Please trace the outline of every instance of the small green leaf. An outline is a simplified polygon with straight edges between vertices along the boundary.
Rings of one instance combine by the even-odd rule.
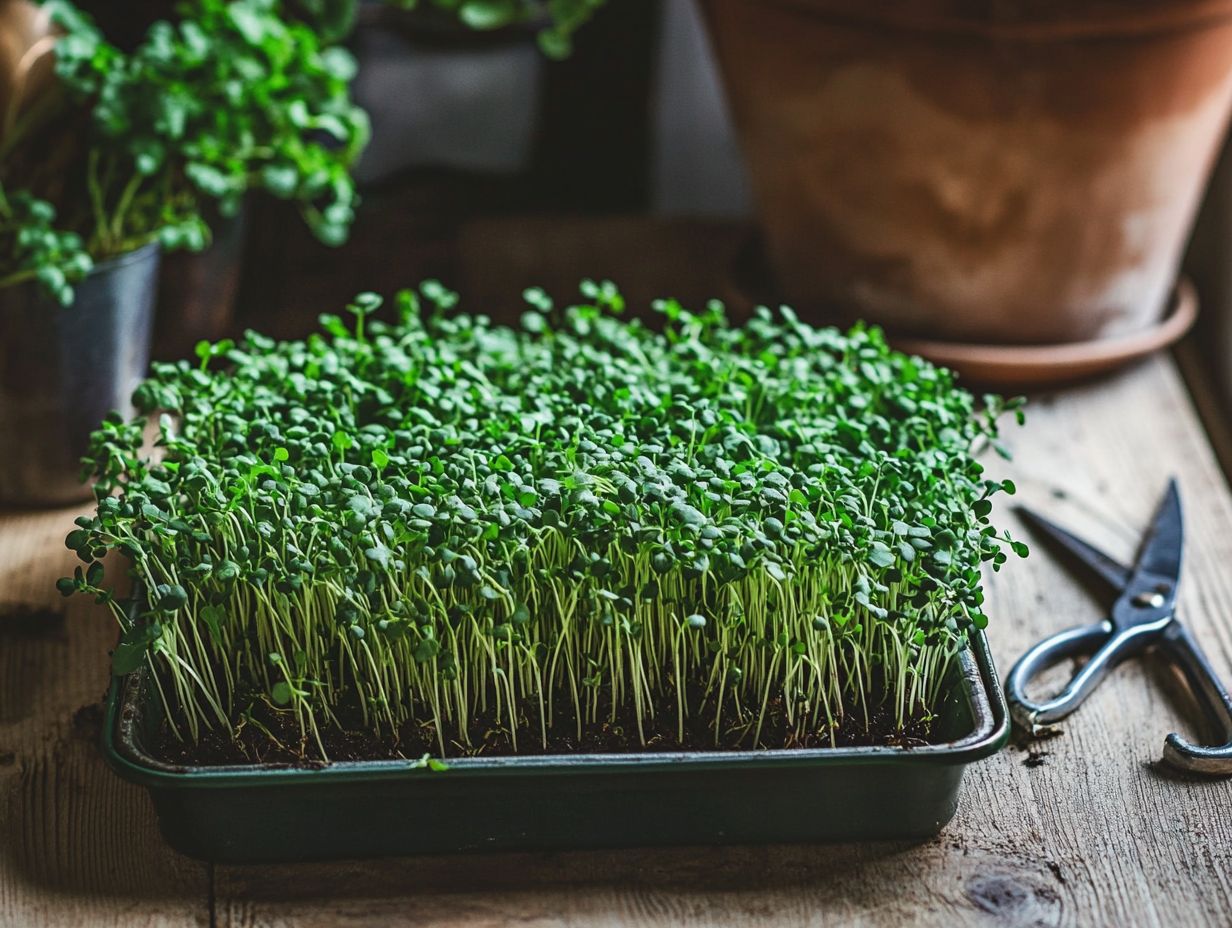
[[[880,542],[875,542],[870,546],[869,557],[869,561],[876,566],[881,567],[887,567],[894,563],[895,558],[889,547]]]
[[[278,681],[273,685],[271,693],[272,700],[275,705],[282,707],[288,706],[292,699],[293,689],[289,683],[285,681]]]
[[[503,27],[514,21],[517,8],[511,0],[464,0],[459,10],[459,17],[466,25],[479,30],[488,30]]]

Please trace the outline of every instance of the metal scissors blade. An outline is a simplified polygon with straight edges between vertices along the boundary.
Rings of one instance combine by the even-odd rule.
[[[1133,571],[1099,549],[1048,519],[1034,510],[1021,505],[1016,510],[1032,527],[1052,541],[1088,568],[1119,595],[1128,584]]]
[[[1142,543],[1134,568],[1134,578],[1164,579],[1174,587],[1180,578],[1183,549],[1183,517],[1177,484],[1174,477],[1169,483]],[[1132,578],[1125,586],[1133,586]]]
[[[1022,510],[1030,523],[1120,593],[1108,620],[1064,630],[1035,645],[1015,664],[1007,677],[1006,690],[1012,716],[1018,725],[1032,734],[1073,712],[1117,663],[1158,643],[1183,673],[1206,713],[1227,743],[1216,747],[1192,745],[1174,733],[1167,738],[1163,757],[1171,764],[1191,772],[1220,775],[1232,773],[1232,700],[1194,639],[1175,618],[1176,589],[1181,570],[1183,546],[1183,521],[1177,482],[1171,479],[1143,540],[1133,568],[1127,568],[1087,542],[1030,510]],[[1061,693],[1043,702],[1034,702],[1025,694],[1028,684],[1041,670],[1065,658],[1090,653],[1090,657]]]

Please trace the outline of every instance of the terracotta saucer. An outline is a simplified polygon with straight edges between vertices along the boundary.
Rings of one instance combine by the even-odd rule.
[[[895,349],[920,356],[957,372],[968,386],[978,385],[1001,390],[1034,389],[1076,382],[1106,373],[1176,342],[1191,328],[1198,314],[1198,298],[1193,284],[1183,276],[1177,283],[1166,314],[1158,322],[1136,333],[1081,342],[1024,345],[954,342],[886,334]],[[784,302],[778,298],[759,242],[752,238],[738,253],[726,282],[729,305],[736,307]]]
[[[1194,285],[1186,278],[1180,278],[1174,291],[1167,314],[1158,322],[1140,331],[1120,336],[1089,341],[1046,345],[1011,345],[975,344],[892,337],[893,347],[911,354],[917,354],[957,372],[965,381],[1002,389],[1029,389],[1074,382],[1108,372],[1174,343],[1188,331],[1197,317],[1198,301]]]

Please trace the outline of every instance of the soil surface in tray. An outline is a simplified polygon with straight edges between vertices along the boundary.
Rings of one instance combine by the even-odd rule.
[[[868,705],[867,713],[857,705],[846,706],[832,738],[826,729],[797,737],[780,700],[770,700],[759,738],[754,742],[754,725],[727,728],[716,741],[713,729],[713,710],[686,715],[683,741],[678,738],[676,700],[669,694],[656,703],[654,718],[643,722],[641,735],[633,709],[617,712],[615,721],[601,711],[598,723],[584,724],[579,739],[570,702],[558,706],[545,746],[538,718],[523,720],[516,730],[516,745],[508,724],[497,720],[493,711],[478,718],[469,726],[469,745],[465,744],[456,728],[446,731],[444,757],[573,754],[652,753],[694,751],[886,746],[913,747],[931,743],[929,720],[918,716],[899,727],[890,706]],[[175,765],[204,766],[257,763],[315,767],[321,763],[319,748],[311,737],[305,741],[293,714],[257,701],[248,712],[251,720],[237,724],[238,739],[206,731],[197,744],[177,739],[165,725],[148,751],[156,758]],[[330,761],[351,761],[442,757],[441,747],[434,724],[408,723],[395,735],[376,736],[359,730],[359,719],[346,730],[334,729],[320,732]]]

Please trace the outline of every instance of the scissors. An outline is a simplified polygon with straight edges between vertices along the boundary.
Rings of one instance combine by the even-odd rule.
[[[1206,775],[1232,775],[1232,699],[1195,639],[1175,615],[1177,588],[1181,573],[1183,530],[1180,496],[1175,480],[1171,480],[1146,534],[1133,567],[1125,567],[1090,544],[1029,509],[1020,510],[1030,524],[1119,594],[1108,617],[1103,621],[1058,632],[1028,650],[1012,668],[1007,678],[1006,693],[1013,721],[1028,733],[1037,734],[1077,709],[1113,667],[1128,658],[1157,646],[1182,673],[1212,724],[1221,732],[1222,747],[1196,746],[1176,733],[1168,734],[1163,751],[1164,761],[1181,770]],[[1081,653],[1092,655],[1058,696],[1036,703],[1026,696],[1027,686],[1044,668]]]

